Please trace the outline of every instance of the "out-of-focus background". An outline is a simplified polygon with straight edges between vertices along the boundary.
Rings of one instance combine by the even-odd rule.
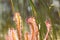
[[[21,15],[23,22],[24,26],[27,26],[26,22],[25,24],[25,19],[29,17],[29,16],[33,16],[37,19],[36,20],[38,27],[41,22],[44,27],[44,23],[41,21],[45,21],[45,20],[50,18],[52,22],[53,27],[51,28],[55,31],[52,32],[54,32],[53,36],[57,37],[58,40],[60,40],[59,38],[60,36],[60,0],[0,0],[0,40],[5,40],[4,37],[4,36],[8,30],[8,28],[13,27],[15,28],[16,27],[14,22],[13,19],[13,13],[19,11]],[[43,31],[42,29],[41,33]],[[26,28],[28,27],[23,27]],[[12,4],[13,4],[13,5],[12,6]],[[27,30],[28,30],[28,29],[27,28]],[[54,34],[55,34],[55,35],[54,36]]]

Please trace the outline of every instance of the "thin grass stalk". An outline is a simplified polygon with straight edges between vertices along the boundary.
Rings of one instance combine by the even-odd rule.
[[[53,38],[53,40],[57,40],[57,35],[56,34],[54,22],[52,21],[55,21],[51,19],[53,19],[50,13],[52,13],[52,8],[48,9],[48,16],[50,17],[52,26]]]
[[[33,2],[35,0],[31,1],[33,0],[29,0],[30,4],[32,8],[32,12],[35,17],[37,16],[36,10],[37,11],[35,6]]]
[[[11,7],[13,14],[15,10],[14,11],[14,7],[13,0],[9,0],[11,1]]]

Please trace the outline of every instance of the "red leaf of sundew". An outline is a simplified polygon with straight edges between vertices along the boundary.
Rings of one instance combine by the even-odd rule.
[[[46,20],[45,22],[48,32],[51,28],[51,22],[48,20]]]
[[[27,31],[24,35],[24,39],[26,40],[30,40],[31,36],[29,39],[29,33]]]
[[[14,14],[14,18],[13,18],[16,24],[17,31],[19,40],[23,40],[22,39],[21,27],[22,26],[21,23],[22,25],[21,21],[21,17],[19,12],[17,12]]]
[[[50,20],[46,20],[45,23],[47,28],[47,32],[45,37],[44,40],[47,40],[48,39],[48,35],[51,29],[51,24]]]
[[[9,28],[8,33],[9,40],[13,40],[11,28],[10,30]]]
[[[15,31],[14,28],[11,29],[12,33],[12,36],[13,40],[18,40],[17,33],[16,29]]]
[[[14,28],[12,28],[8,30],[8,34],[5,35],[5,39],[8,40],[18,40],[16,29],[15,31]]]
[[[32,37],[32,39],[30,40],[38,40],[37,36],[38,37],[37,33],[38,35],[38,28],[34,17],[29,17],[27,20],[27,22],[29,25]]]
[[[27,40],[34,40],[32,38],[32,34],[31,34],[28,32],[27,31],[24,35],[24,39]],[[33,37],[34,37],[34,36],[33,35]]]

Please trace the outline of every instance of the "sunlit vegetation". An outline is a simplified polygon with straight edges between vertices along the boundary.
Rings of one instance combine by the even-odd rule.
[[[0,40],[60,40],[60,0],[0,0]]]

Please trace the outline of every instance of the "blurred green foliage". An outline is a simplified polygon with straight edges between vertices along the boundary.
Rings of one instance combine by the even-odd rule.
[[[9,27],[16,27],[14,22],[13,19],[13,13],[17,11],[19,11],[21,15],[23,22],[24,25],[27,26],[25,22],[25,19],[29,17],[29,16],[33,16],[37,19],[36,20],[38,27],[40,23],[41,24],[41,28],[39,29],[40,35],[40,39],[43,40],[44,37],[46,33],[46,28],[45,21],[46,19],[50,19],[52,24],[52,32],[48,35],[50,35],[49,39],[50,37],[50,40],[57,40],[58,35],[60,38],[60,15],[59,17],[60,11],[60,7],[56,7],[53,5],[54,6],[50,6],[54,3],[53,2],[52,0],[34,0],[34,2],[31,0],[12,0],[12,1],[11,3],[11,0],[7,1],[9,0],[0,0],[0,35],[2,34],[3,36],[2,37],[0,36],[0,39],[3,40],[5,40],[2,38],[4,38],[4,34],[7,32]],[[12,4],[13,2],[13,10],[12,8]],[[51,37],[52,34],[53,37]],[[58,2],[60,2],[59,0]],[[25,27],[24,26],[24,28],[25,28]]]

